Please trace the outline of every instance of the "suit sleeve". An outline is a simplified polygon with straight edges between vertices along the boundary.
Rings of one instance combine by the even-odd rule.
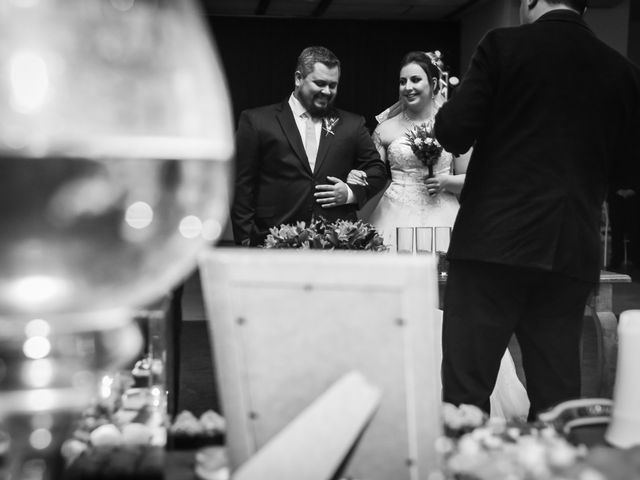
[[[480,42],[470,62],[469,68],[455,94],[449,101],[445,103],[436,115],[435,128],[436,137],[445,150],[458,155],[467,152],[474,144],[490,115],[494,98],[498,75],[496,58],[498,53],[495,44],[496,31],[491,31]]]
[[[634,125],[627,136],[627,143],[620,156],[614,160],[609,181],[611,193],[621,189],[629,189],[634,190],[637,195],[640,194],[640,144],[637,140],[637,132],[640,132],[640,122],[637,118],[632,124]]]
[[[609,178],[609,188],[610,194],[614,194],[618,189],[631,189],[635,191],[636,195],[640,195],[640,143],[637,139],[640,128],[640,69],[634,65],[628,65],[631,71],[630,76],[633,80],[633,89],[636,95],[632,98],[630,97],[627,104],[631,111],[630,118],[627,124],[626,130],[619,147],[620,153],[612,159],[612,163]]]
[[[357,154],[354,168],[366,172],[368,185],[367,186],[349,185],[357,199],[358,210],[362,208],[368,200],[381,190],[386,185],[387,177],[386,168],[377,150],[365,125],[364,119],[360,116],[357,131],[354,135],[357,140]]]
[[[236,134],[236,152],[234,197],[231,209],[231,219],[235,244],[245,244],[249,241],[254,225],[255,201],[255,193],[256,183],[259,171],[259,142],[258,133],[247,111],[241,113]]]

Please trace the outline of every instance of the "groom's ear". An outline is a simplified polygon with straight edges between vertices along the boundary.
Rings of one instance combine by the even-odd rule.
[[[303,78],[303,77],[300,71],[296,71],[294,75],[294,80],[296,88],[298,86],[299,86]]]
[[[527,6],[529,10],[530,10],[534,9],[537,5],[538,4],[538,0],[526,0],[528,1],[528,5]]]

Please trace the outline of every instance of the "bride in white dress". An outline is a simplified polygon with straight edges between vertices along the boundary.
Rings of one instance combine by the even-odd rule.
[[[384,238],[391,251],[395,251],[396,227],[453,227],[459,207],[457,196],[463,188],[466,169],[469,159],[469,154],[456,157],[444,150],[433,167],[433,176],[429,178],[429,169],[415,154],[407,142],[406,133],[422,123],[431,126],[441,99],[445,97],[441,89],[446,88],[438,54],[427,52],[409,52],[401,63],[399,86],[400,101],[378,117],[380,122],[373,134],[373,140],[383,160],[388,163],[391,173],[391,181],[373,212],[365,220],[372,224]],[[501,367],[491,400],[491,415],[509,419],[516,418],[526,419],[529,407],[529,401],[524,388],[517,376],[513,360],[507,349],[502,360]],[[351,171],[347,183],[366,183],[366,177],[361,171]]]

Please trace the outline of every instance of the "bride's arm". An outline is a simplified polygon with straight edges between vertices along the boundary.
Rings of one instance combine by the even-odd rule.
[[[446,190],[457,195],[461,193],[465,181],[467,168],[472,150],[471,148],[468,152],[458,156],[454,156],[453,163],[453,173],[447,177],[447,180],[443,186]]]
[[[427,186],[430,194],[435,194],[443,190],[445,190],[456,195],[459,195],[463,188],[466,176],[466,172],[472,149],[468,151],[468,152],[459,156],[454,156],[453,161],[453,173],[449,174],[439,175],[426,181]]]
[[[372,139],[375,146],[379,154],[381,159],[386,166],[387,160],[386,146],[383,144],[380,132],[380,125],[374,131],[372,135]]]
[[[374,131],[372,135],[372,139],[375,147],[379,154],[382,161],[386,168],[387,163],[386,154],[386,147],[383,145],[379,130],[379,125]],[[353,169],[349,173],[347,179],[347,184],[363,185],[367,185],[367,177],[365,172],[358,170]]]

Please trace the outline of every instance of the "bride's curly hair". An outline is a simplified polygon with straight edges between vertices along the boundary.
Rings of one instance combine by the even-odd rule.
[[[409,64],[414,63],[421,67],[426,74],[430,84],[434,86],[434,93],[437,94],[441,87],[440,82],[441,72],[440,68],[436,65],[432,57],[427,52],[419,51],[413,51],[406,54],[403,58],[400,65],[400,69]]]

